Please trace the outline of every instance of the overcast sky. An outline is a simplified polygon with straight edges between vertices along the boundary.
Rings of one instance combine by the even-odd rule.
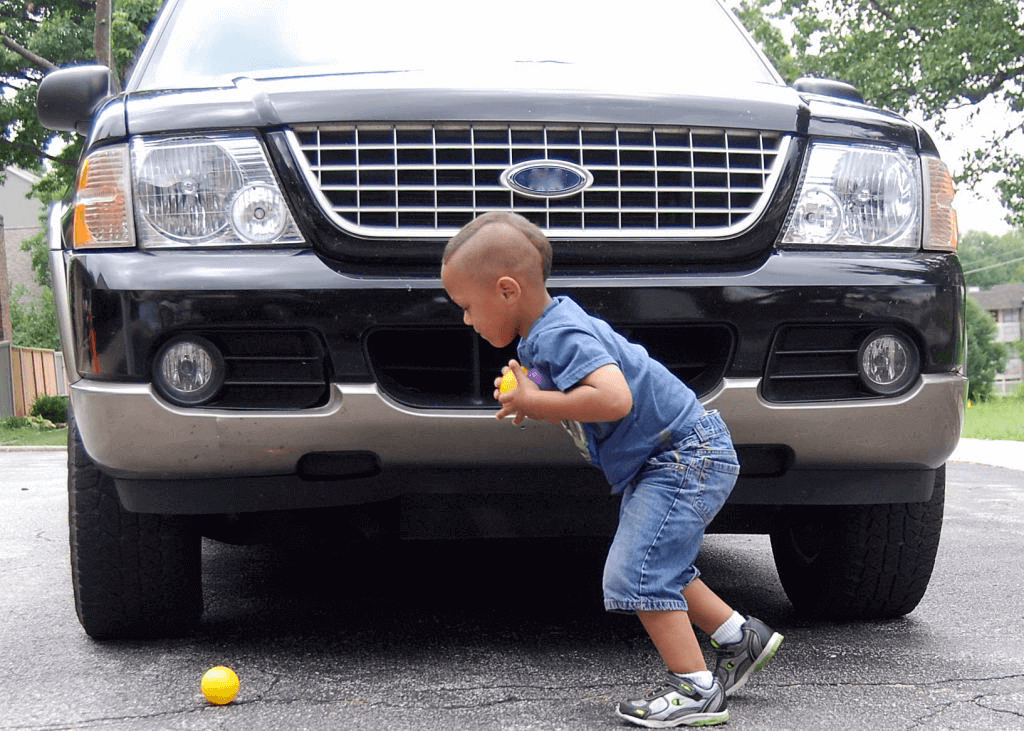
[[[968,108],[958,115],[954,112],[949,113],[950,129],[956,132],[952,140],[935,133],[935,125],[914,117],[931,134],[943,159],[955,174],[960,170],[960,160],[963,154],[984,146],[988,140],[1010,129],[1018,129],[1008,143],[1019,151],[1024,152],[1024,135],[1020,130],[1023,115],[1011,111],[1004,106],[1000,107],[990,100],[985,100],[973,113]],[[999,203],[999,198],[994,186],[999,177],[992,175],[973,190],[958,186],[954,204],[957,211],[961,233],[976,230],[997,234],[1007,233],[1011,228],[1004,220],[1005,212]]]

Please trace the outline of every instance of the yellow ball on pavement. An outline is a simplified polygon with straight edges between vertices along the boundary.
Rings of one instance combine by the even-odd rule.
[[[237,696],[240,684],[238,676],[233,670],[225,666],[218,666],[212,668],[205,673],[201,681],[201,690],[208,701],[213,704],[222,705],[232,702]]]
[[[518,384],[514,371],[511,368],[503,374],[500,384],[499,391],[500,394],[504,394],[517,388]]]

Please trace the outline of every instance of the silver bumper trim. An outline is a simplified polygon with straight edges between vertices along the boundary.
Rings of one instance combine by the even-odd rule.
[[[79,379],[72,327],[69,316],[70,310],[67,276],[64,261],[64,251],[59,246],[62,239],[61,233],[62,219],[66,209],[63,203],[58,202],[51,206],[47,219],[48,235],[48,262],[58,321],[58,328],[67,379],[70,383]]]
[[[162,401],[147,384],[116,384],[82,379],[71,385],[72,402],[87,453],[104,469],[114,476],[160,478],[295,474],[297,461],[306,453],[320,451],[371,450],[379,456],[383,469],[417,466],[559,466],[580,464],[580,457],[558,427],[542,422],[527,422],[519,427],[497,420],[487,411],[410,409],[388,398],[372,384],[334,384],[328,404],[317,409],[298,411],[236,411],[180,408]],[[954,450],[961,431],[966,380],[957,375],[924,375],[915,388],[898,398],[836,403],[772,404],[759,398],[759,379],[728,379],[704,401],[706,407],[721,410],[737,444],[787,444],[795,453],[794,469],[893,467],[899,469],[934,468],[942,464]]]

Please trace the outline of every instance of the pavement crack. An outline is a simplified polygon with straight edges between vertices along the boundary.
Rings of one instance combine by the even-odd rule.
[[[1000,714],[1018,719],[1024,719],[1024,713],[1017,710],[998,707],[992,704],[995,696],[987,694],[978,694],[970,698],[953,701],[939,705],[933,712],[926,714],[915,720],[914,724],[907,728],[913,729],[918,728],[935,728],[936,721],[949,712],[967,705],[972,705],[989,713]]]
[[[1007,680],[1024,679],[1024,674],[1006,674],[1000,675],[952,678],[946,678],[937,680],[913,682],[884,680],[871,682],[833,681],[835,682],[821,681],[775,684],[776,688],[829,687],[868,687],[891,688],[925,688],[964,683],[984,683]]]
[[[0,725],[0,731],[69,731],[92,728],[113,723],[136,722],[180,716],[205,711],[206,707],[200,706],[143,714],[132,714],[105,716],[55,723],[4,725]]]

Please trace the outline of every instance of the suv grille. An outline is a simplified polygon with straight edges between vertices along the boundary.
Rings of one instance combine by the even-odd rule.
[[[366,338],[366,348],[374,376],[381,390],[396,400],[409,406],[425,408],[465,408],[498,407],[493,398],[494,379],[510,358],[517,357],[514,344],[499,350],[487,345],[469,328],[462,326],[456,328],[382,329],[371,332]],[[731,358],[734,341],[732,330],[722,324],[669,326],[619,327],[619,331],[632,341],[644,345],[652,355],[688,384],[699,396],[708,393],[720,382]]]
[[[775,132],[675,127],[459,124],[348,124],[295,127],[288,137],[324,210],[344,229],[365,236],[450,236],[475,216],[488,210],[511,209],[527,217],[550,234],[576,237],[647,236],[704,238],[731,235],[750,226],[768,203],[790,138]],[[595,179],[588,189],[564,198],[530,198],[503,186],[501,172],[526,161],[562,161],[585,168]]]

